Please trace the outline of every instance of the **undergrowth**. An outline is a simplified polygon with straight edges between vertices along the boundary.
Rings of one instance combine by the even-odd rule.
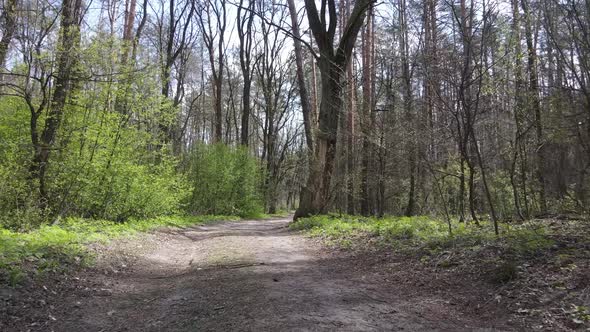
[[[71,264],[80,264],[85,265],[91,262],[91,256],[88,252],[86,245],[95,242],[106,242],[112,239],[127,236],[131,236],[139,232],[144,232],[162,227],[185,227],[193,225],[222,220],[236,220],[236,217],[205,215],[203,216],[168,216],[151,219],[131,220],[123,223],[101,220],[92,220],[76,218],[70,218],[53,225],[45,225],[35,230],[28,232],[17,232],[0,228],[0,284],[7,282],[12,285],[16,285],[28,274],[42,275],[47,272],[58,272]]]
[[[389,217],[379,218],[352,216],[320,215],[301,219],[291,224],[290,228],[296,230],[304,230],[312,236],[322,238],[333,244],[344,247],[391,246],[400,250],[423,250],[434,253],[453,248],[474,248],[486,246],[501,246],[505,255],[526,256],[534,255],[540,250],[548,248],[552,245],[552,241],[548,238],[546,228],[539,224],[528,223],[517,225],[502,224],[500,236],[495,236],[491,225],[483,222],[479,226],[452,221],[452,236],[449,232],[449,227],[446,222],[428,217]]]

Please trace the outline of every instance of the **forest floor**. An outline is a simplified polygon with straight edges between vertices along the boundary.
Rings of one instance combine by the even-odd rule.
[[[226,222],[183,228],[165,228],[131,238],[114,240],[108,244],[97,244],[91,249],[97,253],[94,266],[65,277],[61,275],[27,287],[0,288],[0,298],[9,299],[0,310],[4,331],[277,331],[281,330],[408,331],[505,331],[522,330],[527,328],[507,310],[507,305],[494,301],[498,286],[477,278],[432,270],[425,267],[418,261],[383,252],[340,251],[326,248],[320,242],[288,229],[289,218]]]

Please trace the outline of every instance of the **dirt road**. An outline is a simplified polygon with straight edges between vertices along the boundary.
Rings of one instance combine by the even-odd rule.
[[[367,270],[344,255],[338,255],[324,249],[317,243],[286,228],[290,219],[277,219],[219,223],[184,229],[168,229],[112,245],[97,263],[99,267],[83,273],[79,278],[88,286],[68,294],[62,302],[53,304],[49,322],[39,328],[56,331],[328,331],[429,331],[488,330],[489,321],[464,317],[458,308],[435,296],[412,298],[394,281],[388,281]],[[27,326],[22,330],[35,330],[35,326]]]

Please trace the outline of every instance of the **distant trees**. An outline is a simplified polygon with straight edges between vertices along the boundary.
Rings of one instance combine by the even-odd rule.
[[[432,1],[391,1],[375,7],[377,20],[365,20],[361,43],[357,48],[352,82],[341,82],[347,87],[356,86],[356,91],[363,96],[353,117],[360,117],[363,130],[357,135],[343,134],[350,129],[340,122],[337,146],[348,149],[350,145],[363,146],[346,162],[336,162],[329,193],[347,192],[347,195],[333,195],[327,209],[340,209],[368,214],[392,213],[396,214],[451,213],[466,221],[493,220],[497,230],[499,220],[514,217],[522,219],[559,211],[584,211],[582,201],[587,200],[587,166],[583,139],[587,138],[585,111],[580,112],[586,104],[584,74],[587,49],[584,37],[586,8],[581,2],[537,1],[512,1],[505,3],[513,9],[509,12],[500,9],[501,4],[486,0],[447,2]],[[373,24],[374,38],[367,37]],[[345,100],[348,105],[352,93],[348,92]],[[569,97],[569,107],[562,103]]]
[[[223,121],[222,102],[223,75],[225,63],[225,32],[227,25],[226,5],[225,0],[219,1],[205,1],[197,10],[198,22],[205,46],[208,51],[212,78],[212,84],[214,99],[214,129],[213,142],[222,142],[222,125]]]
[[[440,214],[466,222],[492,221],[497,230],[500,221],[561,213],[587,213],[590,200],[590,100],[589,9],[584,2],[549,0],[471,0],[441,1],[391,0],[379,4],[369,0],[331,0],[277,3],[259,0],[150,0],[104,1],[88,8],[78,0],[62,0],[55,5],[44,0],[4,0],[0,17],[0,125],[0,209],[7,218],[47,220],[68,214],[120,219],[189,207],[197,185],[194,154],[207,143],[218,143],[253,156],[257,162],[254,177],[257,198],[267,213],[298,206],[296,217],[335,211],[373,215],[401,215]]]

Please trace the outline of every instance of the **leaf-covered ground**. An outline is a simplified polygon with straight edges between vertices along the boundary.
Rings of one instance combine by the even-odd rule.
[[[457,296],[469,298],[469,294],[481,293],[480,300],[472,299],[469,303],[482,313],[502,307],[508,311],[509,320],[532,330],[584,330],[590,328],[590,226],[588,220],[548,219],[534,220],[524,223],[502,224],[499,237],[494,234],[492,226],[486,223],[479,225],[468,225],[451,222],[452,237],[447,223],[425,217],[407,218],[368,218],[344,216],[316,216],[292,224],[291,228],[301,230],[336,248],[364,256],[369,260],[383,260],[374,264],[375,271],[389,270],[396,280],[414,279],[417,286],[437,292],[446,292],[451,303],[463,302],[451,300]]]

